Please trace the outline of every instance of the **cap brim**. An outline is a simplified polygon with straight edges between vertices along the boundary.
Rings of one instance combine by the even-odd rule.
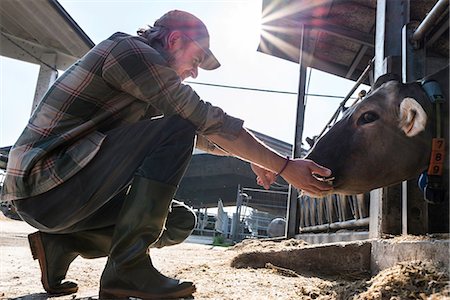
[[[203,49],[204,53],[205,51],[205,56],[202,62],[199,66],[201,68],[205,70],[213,70],[219,68],[221,65],[217,59],[209,49]]]

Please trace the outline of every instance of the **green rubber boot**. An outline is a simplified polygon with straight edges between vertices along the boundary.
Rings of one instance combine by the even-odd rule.
[[[76,282],[72,281],[64,281],[70,264],[79,254],[85,258],[91,258],[104,257],[108,255],[114,227],[107,227],[107,228],[68,234],[50,234],[38,231],[29,235],[28,238],[33,258],[38,259],[41,271],[41,282],[46,292],[50,294],[69,294],[77,292],[78,286]]]
[[[135,176],[129,193],[126,197],[116,224],[109,256],[107,263],[101,277],[100,286],[100,299],[116,299],[132,297],[144,299],[160,299],[189,297],[196,290],[192,282],[186,282],[164,276],[153,267],[151,259],[148,253],[148,248],[156,242],[162,234],[168,213],[170,204],[175,193],[176,187],[141,177]]]

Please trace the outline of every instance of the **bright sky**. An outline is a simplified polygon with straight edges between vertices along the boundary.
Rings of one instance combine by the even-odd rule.
[[[298,64],[282,60],[257,51],[260,36],[261,12],[262,4],[260,0],[235,0],[231,1],[207,0],[159,0],[58,0],[61,4],[84,31],[96,44],[117,31],[135,34],[137,29],[146,24],[151,24],[168,10],[177,9],[188,11],[202,19],[207,26],[211,37],[211,48],[222,65],[219,69],[212,71],[201,70],[196,80],[187,80],[207,83],[291,92],[297,92],[299,68]],[[292,144],[295,137],[296,110],[297,96],[291,95],[203,86],[192,83],[192,86],[203,99],[225,110],[228,114],[244,119],[246,127]],[[38,65],[16,61],[8,58],[0,57],[0,146],[13,145],[27,122],[29,116],[39,69]],[[308,97],[303,138],[318,134],[335,111],[341,99]],[[345,96],[354,84],[350,81],[312,69],[308,93]]]

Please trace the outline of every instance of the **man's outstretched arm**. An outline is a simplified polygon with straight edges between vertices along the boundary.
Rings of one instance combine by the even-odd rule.
[[[270,171],[274,173],[278,173],[287,165],[280,175],[289,183],[295,187],[313,195],[319,195],[326,191],[333,189],[328,183],[320,181],[311,175],[315,174],[326,177],[331,176],[331,170],[318,165],[311,160],[299,159],[292,159],[286,164],[286,158],[276,152],[265,145],[253,136],[250,132],[243,128],[237,138],[233,140],[228,139],[220,135],[207,135],[207,139],[218,145],[230,154],[252,163],[263,169]],[[261,172],[257,167],[254,170]]]

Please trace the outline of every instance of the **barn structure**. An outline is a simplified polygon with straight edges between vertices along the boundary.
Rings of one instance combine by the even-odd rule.
[[[355,87],[343,102],[343,107],[360,83],[372,84],[377,77],[389,72],[399,74],[406,81],[418,79],[436,71],[449,63],[449,17],[448,0],[406,0],[400,1],[378,0],[263,0],[262,11],[263,33],[258,51],[299,64],[299,79],[296,137],[292,155],[299,158],[303,155],[301,146],[305,108],[306,69],[310,67],[356,81]],[[341,198],[337,196],[325,200],[300,197],[293,188],[289,190],[286,237],[295,237],[318,243],[348,240],[380,239],[387,235],[448,233],[448,202],[437,206],[426,203],[414,187],[416,182],[407,182],[399,186],[374,190],[370,194]],[[2,0],[0,8],[0,55],[39,64],[40,69],[33,107],[57,76],[57,70],[64,70],[95,45],[56,0],[19,1]],[[235,204],[240,192],[239,185],[255,188],[253,175],[248,165],[232,158],[217,158],[204,154],[198,154],[194,158],[177,196],[194,206],[216,205],[219,198],[228,200],[228,205]],[[417,258],[429,258],[442,260],[448,264],[448,249],[449,243],[448,238],[430,244],[424,243],[417,248],[408,244],[400,250],[413,249]],[[398,253],[375,242],[372,246],[372,258],[375,262],[380,255],[392,256],[391,264],[396,260]],[[260,138],[283,153],[291,153],[291,145],[260,134],[254,133]],[[374,265],[376,270],[390,265]]]

